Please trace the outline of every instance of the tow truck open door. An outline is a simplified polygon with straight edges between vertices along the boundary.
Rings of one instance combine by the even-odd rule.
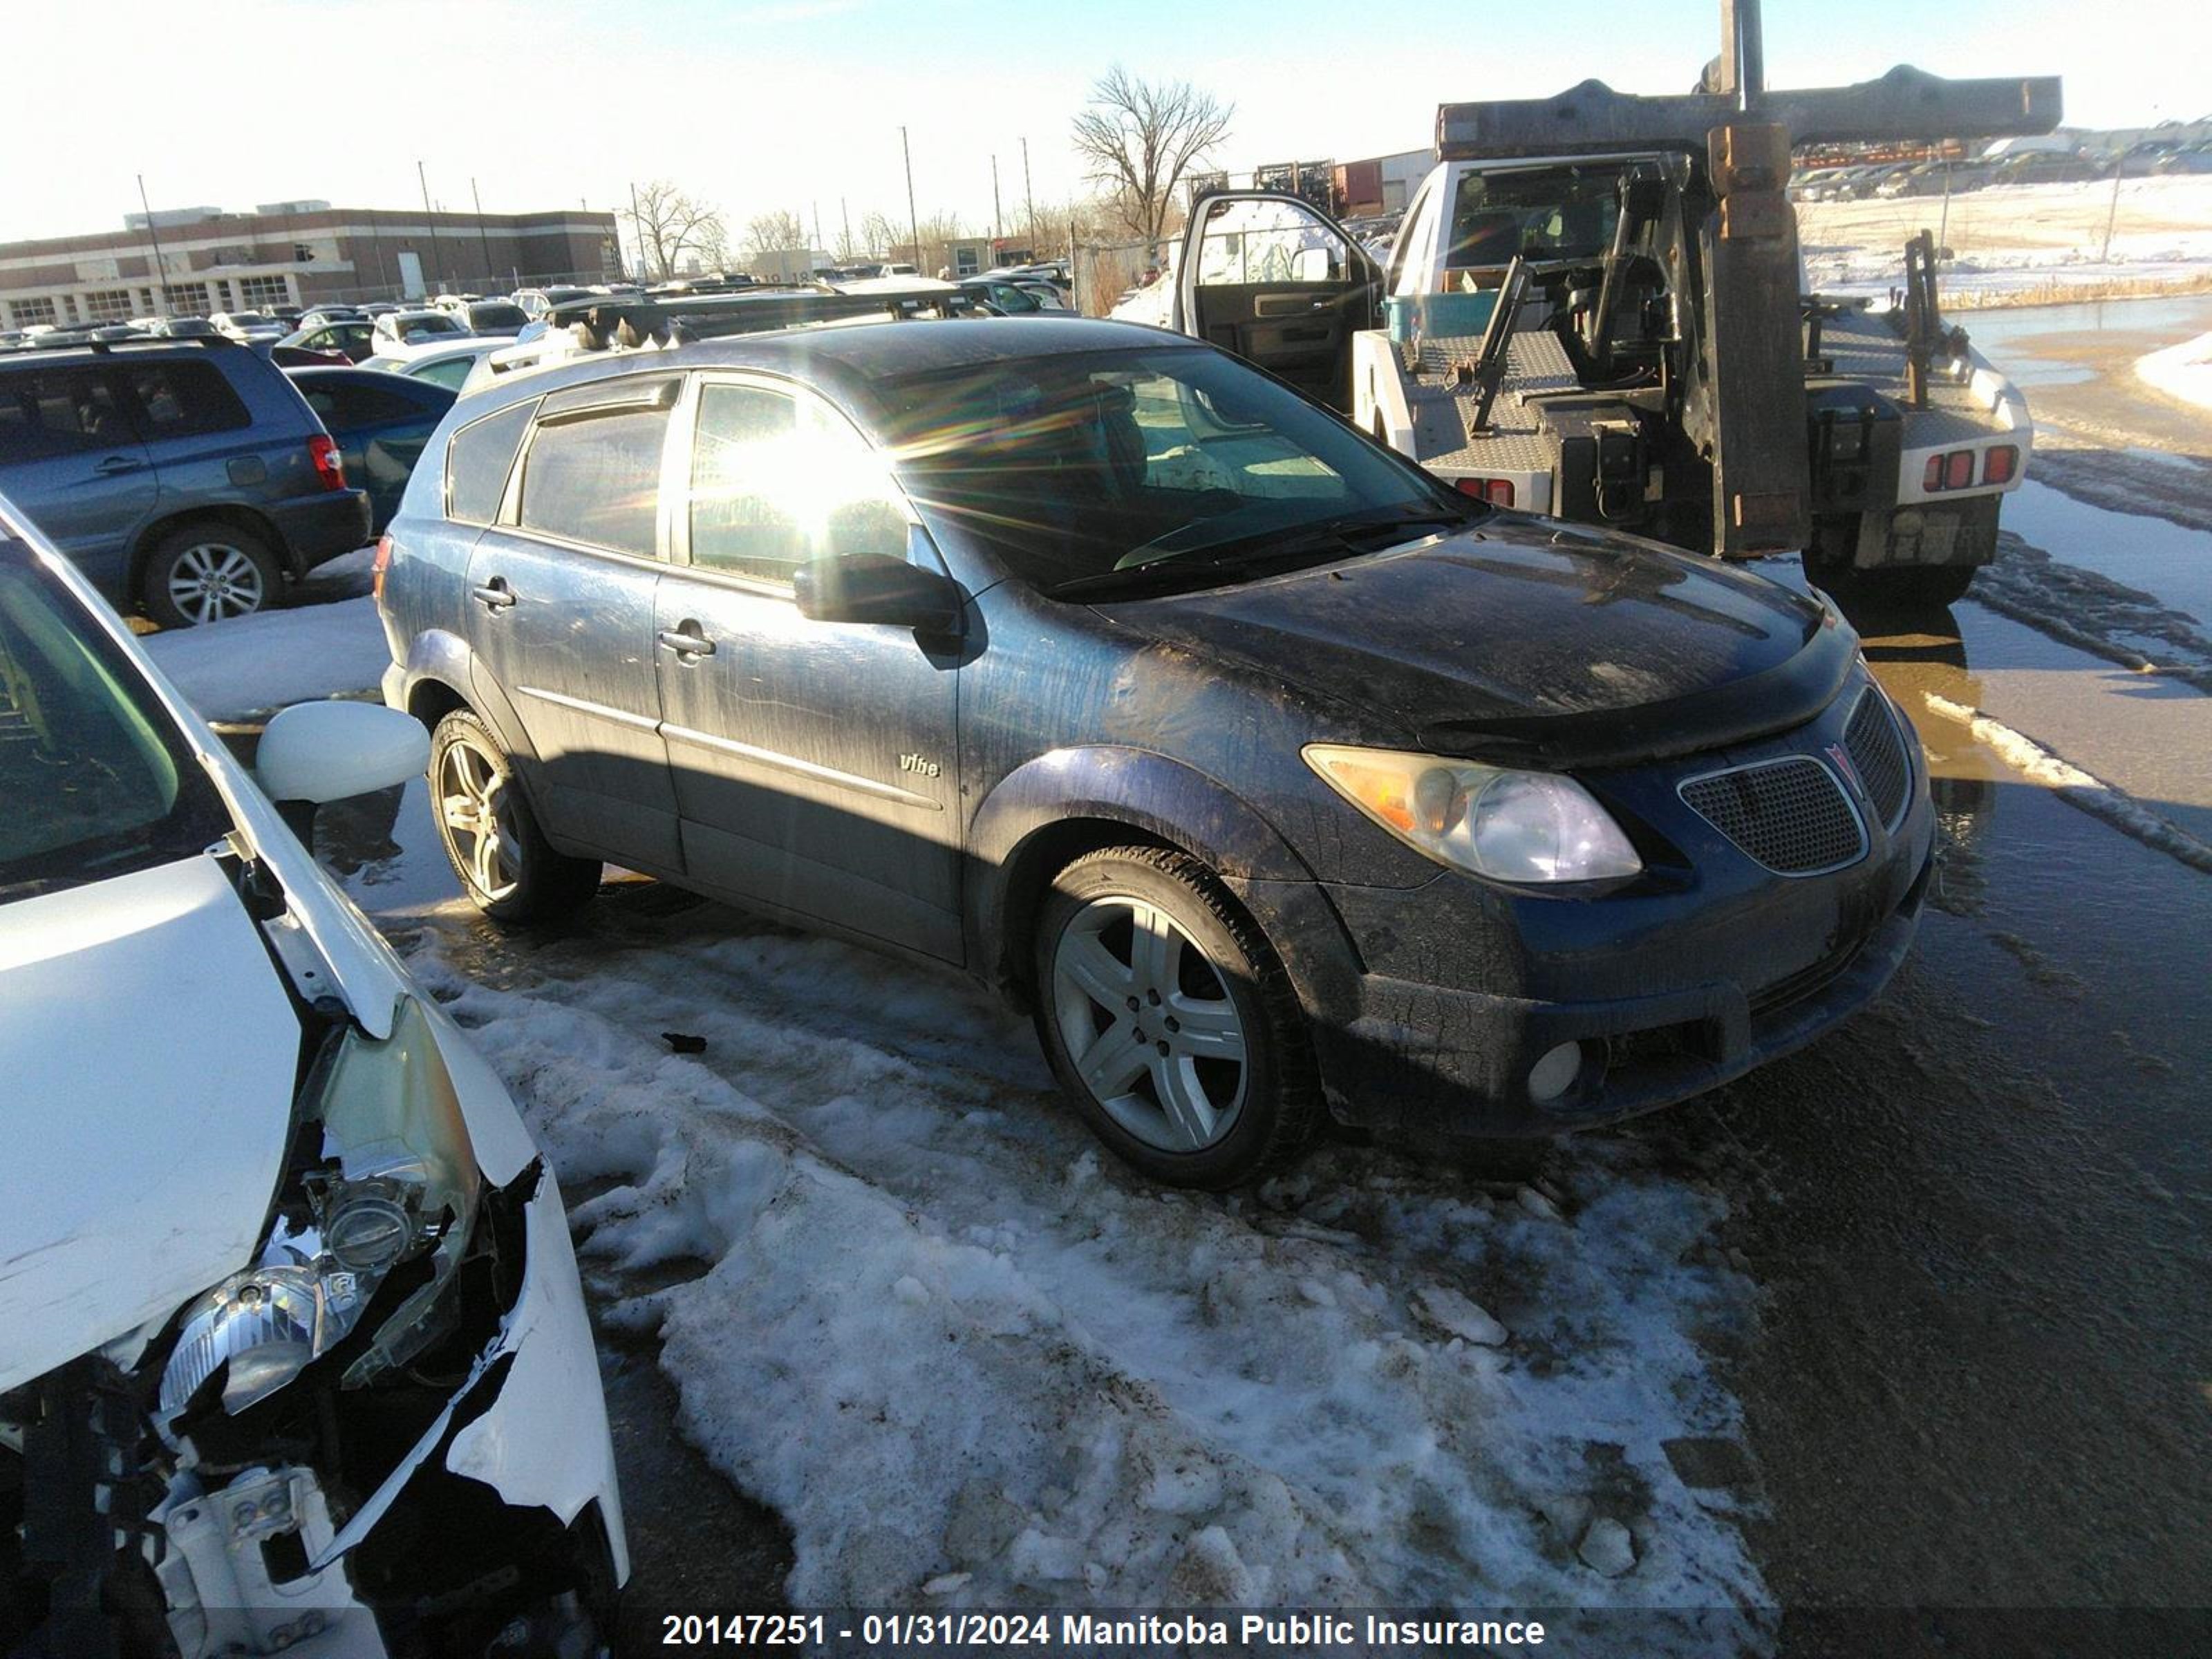
[[[1340,411],[1350,410],[1352,336],[1379,324],[1382,274],[1364,249],[1334,220],[1297,197],[1275,192],[1232,191],[1208,195],[1194,205],[1176,270],[1172,327],[1242,356]]]

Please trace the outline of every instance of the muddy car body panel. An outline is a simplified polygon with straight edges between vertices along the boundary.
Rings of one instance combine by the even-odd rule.
[[[1933,844],[1924,774],[1905,720],[1873,686],[1850,629],[1820,599],[1656,544],[1470,503],[1301,399],[1246,419],[1237,403],[1297,396],[1208,348],[1150,329],[1045,319],[855,327],[581,359],[483,390],[468,406],[496,474],[479,482],[433,447],[395,523],[381,607],[392,656],[386,700],[430,720],[465,705],[501,734],[545,836],[562,854],[616,860],[797,923],[964,967],[1023,1000],[1036,996],[1032,930],[1054,872],[1090,848],[1145,842],[1191,854],[1250,912],[1296,985],[1332,1107],[1350,1120],[1524,1134],[1592,1125],[1683,1097],[1822,1031],[1879,990],[1911,938]],[[719,613],[690,597],[731,580],[686,568],[699,388],[728,381],[821,403],[877,449],[911,512],[910,564],[951,579],[958,620],[874,629],[811,620],[784,589],[742,580],[743,605]],[[1398,752],[1571,779],[1635,847],[1632,876],[1524,886],[1443,863],[1352,805],[1310,758],[1328,748]],[[1154,511],[1170,486],[1221,514],[1215,456],[1164,445],[1164,425],[1211,422],[1224,454],[1277,417],[1330,450],[1340,476],[1377,466],[1409,506],[1374,538],[1217,577],[1142,556],[1185,533],[1170,517],[1115,544],[1116,514]],[[526,531],[520,501],[540,434],[590,395],[670,409],[665,453],[635,464],[657,516],[619,551]],[[623,733],[632,762],[656,728],[669,743],[675,841],[607,837],[608,808],[568,811],[528,699],[548,690]],[[1714,826],[1773,781],[1816,793],[1814,816],[1850,855],[1778,869]],[[762,790],[740,883],[693,820],[707,751]],[[516,641],[575,640],[563,622],[611,580],[653,586],[653,616],[604,656]],[[1025,421],[1065,453],[1007,484],[1018,511],[975,495],[977,447],[1024,442]],[[1534,1060],[1567,1042],[1581,1044],[1578,1080],[1536,1105],[1526,1085]],[[869,902],[836,910],[816,900],[865,842]],[[708,717],[673,712],[668,698],[732,673],[751,678]],[[1125,382],[1182,376],[1180,416],[1158,403],[1138,422]],[[869,797],[889,792],[916,809],[903,862]],[[1008,403],[1003,386],[1089,375],[1101,388]],[[1882,806],[1871,807],[1846,742],[1877,742]],[[1680,789],[1748,769],[1720,799],[1693,807]],[[507,592],[502,537],[533,543]],[[608,795],[622,811],[671,798],[659,786]],[[656,664],[659,714],[627,677]],[[1292,479],[1264,511],[1313,485]]]
[[[42,848],[32,814],[0,881],[0,1049],[16,1083],[5,1097],[32,1183],[6,1208],[0,1318],[0,1458],[19,1458],[31,1479],[0,1483],[0,1567],[27,1637],[52,1652],[158,1651],[368,1656],[483,1650],[505,1630],[552,1651],[591,1650],[629,1566],[605,1408],[559,1192],[499,1079],[309,857],[275,806],[152,667],[90,588],[0,502],[0,582],[68,630],[36,659],[11,637],[18,678],[47,695],[15,710],[9,762],[40,746],[43,768],[98,763],[106,775],[149,778],[160,811]],[[117,690],[114,704],[74,710],[76,751],[54,747],[52,651],[79,651]],[[313,704],[295,712],[319,766],[332,766],[324,736],[382,710]],[[264,774],[280,727],[263,738]]]

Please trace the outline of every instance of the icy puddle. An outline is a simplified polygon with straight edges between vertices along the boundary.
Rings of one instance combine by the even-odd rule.
[[[2149,594],[2166,606],[2185,612],[2201,626],[2212,627],[2212,534],[2188,529],[2156,517],[2112,512],[2084,504],[2031,477],[2003,504],[2002,526],[2062,563],[2081,567]]]
[[[1742,1334],[1756,1295],[1709,1243],[1724,1206],[1629,1139],[1581,1140],[1527,1187],[1390,1153],[1335,1145],[1256,1194],[1204,1198],[1152,1189],[1115,1166],[1054,1093],[1028,1025],[957,978],[907,969],[836,944],[786,934],[647,883],[607,888],[578,937],[550,943],[497,939],[455,904],[416,917],[409,963],[500,1066],[568,1186],[615,1182],[571,1212],[586,1274],[615,1324],[657,1334],[688,1439],[792,1527],[797,1559],[787,1592],[798,1605],[1175,1607],[1282,1604],[1682,1607],[1712,1610],[1659,1638],[1677,1650],[1730,1652],[1764,1646],[1772,1620],[1728,1487],[1691,1488],[1669,1459],[1739,1436],[1737,1406],[1716,1381],[1698,1334]],[[362,899],[421,895],[422,827],[404,823],[349,884]],[[697,1054],[674,1054],[666,1033],[705,1039]]]

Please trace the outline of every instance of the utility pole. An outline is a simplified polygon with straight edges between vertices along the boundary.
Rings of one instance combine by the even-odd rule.
[[[1024,168],[1025,207],[1027,221],[1026,238],[1033,244],[1036,239],[1036,226],[1033,192],[1031,185],[1028,141],[1024,135],[1021,140]],[[1033,245],[1030,252],[1034,254],[1036,250]]]
[[[142,173],[137,176],[143,210],[146,215],[148,233],[155,257],[155,298],[156,314],[162,317],[168,316],[167,295],[166,266]]]
[[[818,199],[815,199],[811,204],[815,246],[819,248],[823,240],[819,211]]]
[[[479,237],[483,263],[485,283],[489,287],[493,275],[493,268],[477,179],[472,176],[471,179],[471,195],[478,223]]]
[[[914,262],[918,273],[921,270],[922,259],[912,177],[910,148],[908,143],[907,128],[902,125],[901,129],[902,154],[904,157],[907,188],[909,200],[910,226],[914,240]]]
[[[850,228],[849,212],[846,198],[841,196],[840,202],[841,222],[842,226],[842,240],[837,252],[840,262],[849,258],[852,251],[852,239]]]
[[[435,224],[426,225],[428,233],[433,273],[441,292],[444,286],[442,263],[438,252]],[[418,175],[427,220],[434,215],[427,185],[427,176],[424,163],[418,158]]]
[[[647,273],[642,225],[638,210],[636,188],[634,181],[630,184],[629,190],[632,209],[632,239],[637,258],[637,279],[641,282],[645,280]]]
[[[991,166],[994,202],[993,235],[994,244],[1002,237],[1001,210],[999,178],[996,157],[994,152],[991,157]],[[994,254],[998,252],[994,245]]]

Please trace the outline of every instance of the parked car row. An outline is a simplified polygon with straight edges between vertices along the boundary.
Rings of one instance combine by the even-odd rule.
[[[2086,182],[2122,173],[2131,178],[2212,172],[2212,146],[2143,144],[2119,156],[2071,150],[2034,149],[1978,159],[1898,162],[1820,167],[1796,173],[1786,188],[1790,200],[1804,202],[1885,199],[1963,193],[1993,186]]]

